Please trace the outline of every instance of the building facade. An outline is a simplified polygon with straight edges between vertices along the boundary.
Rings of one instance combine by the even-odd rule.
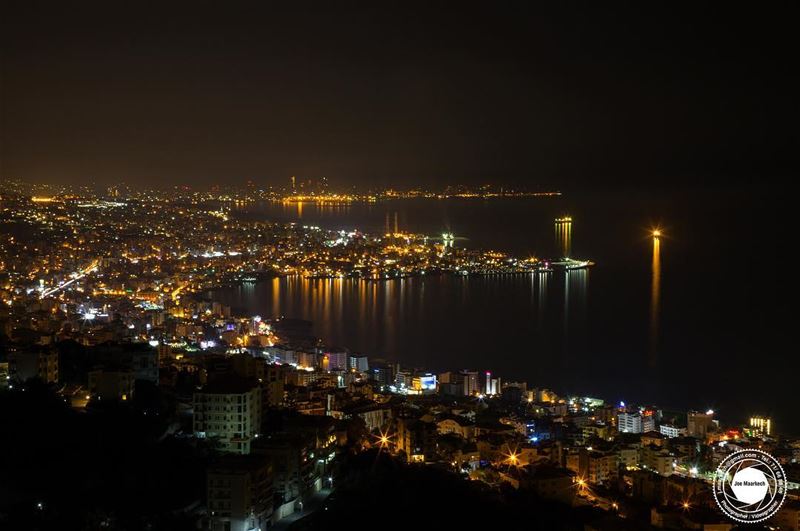
[[[210,467],[207,472],[207,492],[209,523],[209,531],[240,531],[265,530],[269,527],[273,514],[273,481],[271,464],[267,459],[256,456],[227,456],[218,463]]]
[[[250,453],[252,440],[256,437],[260,430],[262,392],[258,386],[245,379],[226,378],[208,384],[202,391],[194,393],[193,402],[193,428],[196,436],[203,438],[216,438],[222,451],[244,455]]]
[[[638,413],[620,412],[617,417],[617,428],[620,433],[643,433],[643,427],[642,416]]]
[[[57,351],[52,351],[46,350],[28,352],[11,349],[9,352],[9,372],[10,380],[24,382],[31,378],[38,378],[45,383],[58,383],[59,379],[59,356]]]

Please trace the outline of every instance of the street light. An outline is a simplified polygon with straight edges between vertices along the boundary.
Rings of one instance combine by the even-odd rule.
[[[381,448],[387,448],[391,442],[390,439],[388,432],[380,432],[378,436],[377,437],[380,447]]]

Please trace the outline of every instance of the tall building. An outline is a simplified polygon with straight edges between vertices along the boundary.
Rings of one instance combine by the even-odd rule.
[[[303,351],[295,351],[297,365],[301,367],[312,368],[318,366],[318,356],[315,352]]]
[[[463,394],[466,396],[471,396],[480,393],[480,388],[478,375],[478,371],[465,371],[460,371],[463,378]]]
[[[492,373],[486,370],[484,382],[483,391],[487,396],[498,395],[501,391],[501,387],[502,383],[500,378],[492,378]]]
[[[713,411],[710,410],[704,413],[693,411],[688,412],[687,417],[687,435],[693,437],[700,439],[705,439],[708,433],[713,432],[714,426]]]
[[[620,433],[643,433],[643,423],[641,414],[637,412],[632,413],[626,412],[620,412],[617,416],[617,428]]]
[[[749,426],[752,430],[765,435],[772,435],[772,427],[771,418],[765,417],[756,416],[750,418]]]
[[[367,372],[369,369],[368,357],[366,356],[350,355],[349,357],[348,368],[355,370],[359,372]]]
[[[387,364],[381,364],[373,367],[371,370],[371,379],[381,387],[393,385],[395,381],[394,366]]]
[[[396,439],[397,450],[404,452],[408,462],[424,462],[435,455],[437,428],[436,423],[410,418],[400,417],[396,419],[397,427]]]
[[[9,351],[9,375],[11,380],[23,382],[31,378],[38,378],[46,383],[58,383],[59,379],[59,356],[57,351],[53,350],[21,351],[12,348]]]
[[[294,370],[290,365],[274,365],[270,364],[264,366],[265,370],[262,384],[264,388],[264,394],[262,400],[262,407],[273,407],[283,405],[285,397],[285,388],[288,377]]]
[[[441,394],[451,396],[464,396],[464,378],[463,374],[448,371],[438,375],[439,391]]]
[[[194,409],[193,428],[196,436],[203,438],[216,438],[222,451],[240,454],[249,454],[252,441],[259,432],[260,428],[262,400],[262,393],[258,385],[251,380],[229,375],[218,378],[211,382],[201,391],[194,393],[193,402]]]
[[[489,395],[501,395],[501,390],[502,382],[500,377],[495,378],[491,378],[487,383],[487,389]]]
[[[645,433],[656,430],[657,411],[650,409],[645,409],[641,412],[642,422],[642,431]]]
[[[276,363],[291,364],[297,364],[297,357],[295,351],[290,347],[283,345],[276,345],[271,347],[267,347],[265,351]]]
[[[270,461],[262,456],[237,456],[229,455],[207,469],[207,495],[210,524],[210,531],[248,531],[268,528],[273,514],[273,486],[272,467]]]
[[[281,518],[295,511],[296,503],[302,500],[304,496],[318,490],[321,485],[321,478],[318,471],[319,457],[316,453],[315,436],[302,432],[274,433],[267,437],[261,437],[253,446],[253,454],[267,459],[273,464],[275,511],[275,519]]]
[[[131,363],[135,372],[135,378],[148,381],[157,385],[159,382],[159,360],[161,349],[150,349],[143,351],[136,351],[131,353]]]
[[[463,381],[463,377],[459,374],[454,373],[450,371],[445,372],[438,374],[438,380],[440,384],[460,383]]]
[[[410,388],[413,383],[413,376],[410,371],[405,370],[401,370],[396,372],[394,385],[400,389]]]
[[[323,359],[327,359],[328,367],[327,365],[327,370],[332,371],[348,370],[349,355],[346,350],[335,349],[325,353]]]

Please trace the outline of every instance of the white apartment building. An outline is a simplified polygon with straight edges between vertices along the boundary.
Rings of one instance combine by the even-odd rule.
[[[202,391],[194,393],[193,402],[194,409],[193,429],[197,437],[218,439],[222,451],[245,455],[250,453],[251,443],[260,430],[261,408],[261,389],[249,380],[245,379],[226,377],[209,383]]]
[[[643,423],[641,414],[637,413],[631,413],[623,412],[618,414],[617,419],[618,421],[617,428],[620,433],[643,433]]]

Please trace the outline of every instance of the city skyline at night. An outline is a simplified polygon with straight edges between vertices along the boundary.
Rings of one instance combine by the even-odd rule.
[[[10,2],[0,6],[0,456],[0,530],[214,531],[448,528],[573,530],[734,529],[800,530],[800,431],[790,219],[794,210],[784,180],[796,175],[798,150],[794,15],[786,6],[522,4],[191,2]]]

